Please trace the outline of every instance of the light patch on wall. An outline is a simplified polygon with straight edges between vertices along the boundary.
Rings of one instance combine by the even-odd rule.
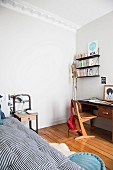
[[[37,47],[33,47],[30,51],[29,49],[29,56],[24,56],[22,60],[23,61],[20,61],[16,75],[18,76],[15,76],[21,78],[16,80],[18,81],[18,82],[23,88],[24,84],[23,84],[25,80],[27,83],[32,86],[37,86],[38,84],[38,88],[42,87],[42,85],[44,89],[52,83],[52,82],[57,81],[57,80],[61,73],[63,61],[63,57],[62,51],[60,48],[60,46],[56,46],[52,45],[52,42],[50,43],[51,42],[47,43],[47,42],[45,43],[37,44]]]

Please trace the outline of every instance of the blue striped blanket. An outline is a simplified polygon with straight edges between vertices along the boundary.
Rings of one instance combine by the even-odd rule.
[[[3,120],[3,125],[0,125],[0,170],[83,170],[80,166],[73,162],[68,159],[68,158],[51,146],[43,139],[37,134],[31,130],[27,128],[20,122],[15,118],[8,118]]]

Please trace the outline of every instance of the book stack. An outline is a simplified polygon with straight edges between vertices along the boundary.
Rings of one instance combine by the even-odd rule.
[[[96,56],[94,59],[93,57],[93,65],[98,65],[99,64],[99,60]]]
[[[80,61],[77,61],[77,68],[84,67],[88,66],[89,64],[88,65],[88,60],[84,60]]]
[[[87,69],[87,76],[92,76],[93,74],[93,69],[89,68],[91,69]]]
[[[83,69],[77,70],[77,75],[78,77],[89,76],[93,76],[93,69],[89,68],[85,69]]]
[[[88,66],[90,66],[94,65],[94,62],[92,58],[88,60]]]

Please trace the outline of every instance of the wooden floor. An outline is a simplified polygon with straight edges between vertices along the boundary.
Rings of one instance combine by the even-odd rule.
[[[61,124],[57,125],[41,129],[39,129],[39,135],[43,137],[46,141],[53,143],[63,143],[67,144],[71,151],[80,152],[88,152],[96,154],[104,161],[105,165],[107,170],[113,170],[113,143],[111,143],[111,132],[106,131],[98,128],[95,128],[91,130],[90,129],[88,125],[85,125],[85,126],[87,130],[88,134],[93,135],[95,135],[95,138],[84,139],[80,139],[76,141],[74,138],[75,138],[75,136],[74,134],[70,134],[70,137],[67,137],[67,125],[65,124]]]

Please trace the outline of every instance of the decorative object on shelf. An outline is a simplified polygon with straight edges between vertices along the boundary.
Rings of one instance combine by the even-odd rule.
[[[83,53],[80,53],[80,55],[79,53],[77,57],[80,58],[84,58],[88,56],[88,54],[86,53],[81,54]]]
[[[111,101],[113,101],[113,85],[104,85],[104,100]]]
[[[98,45],[98,41],[91,41],[93,42],[89,42],[88,45],[88,56],[90,56],[94,55],[99,54]]]

